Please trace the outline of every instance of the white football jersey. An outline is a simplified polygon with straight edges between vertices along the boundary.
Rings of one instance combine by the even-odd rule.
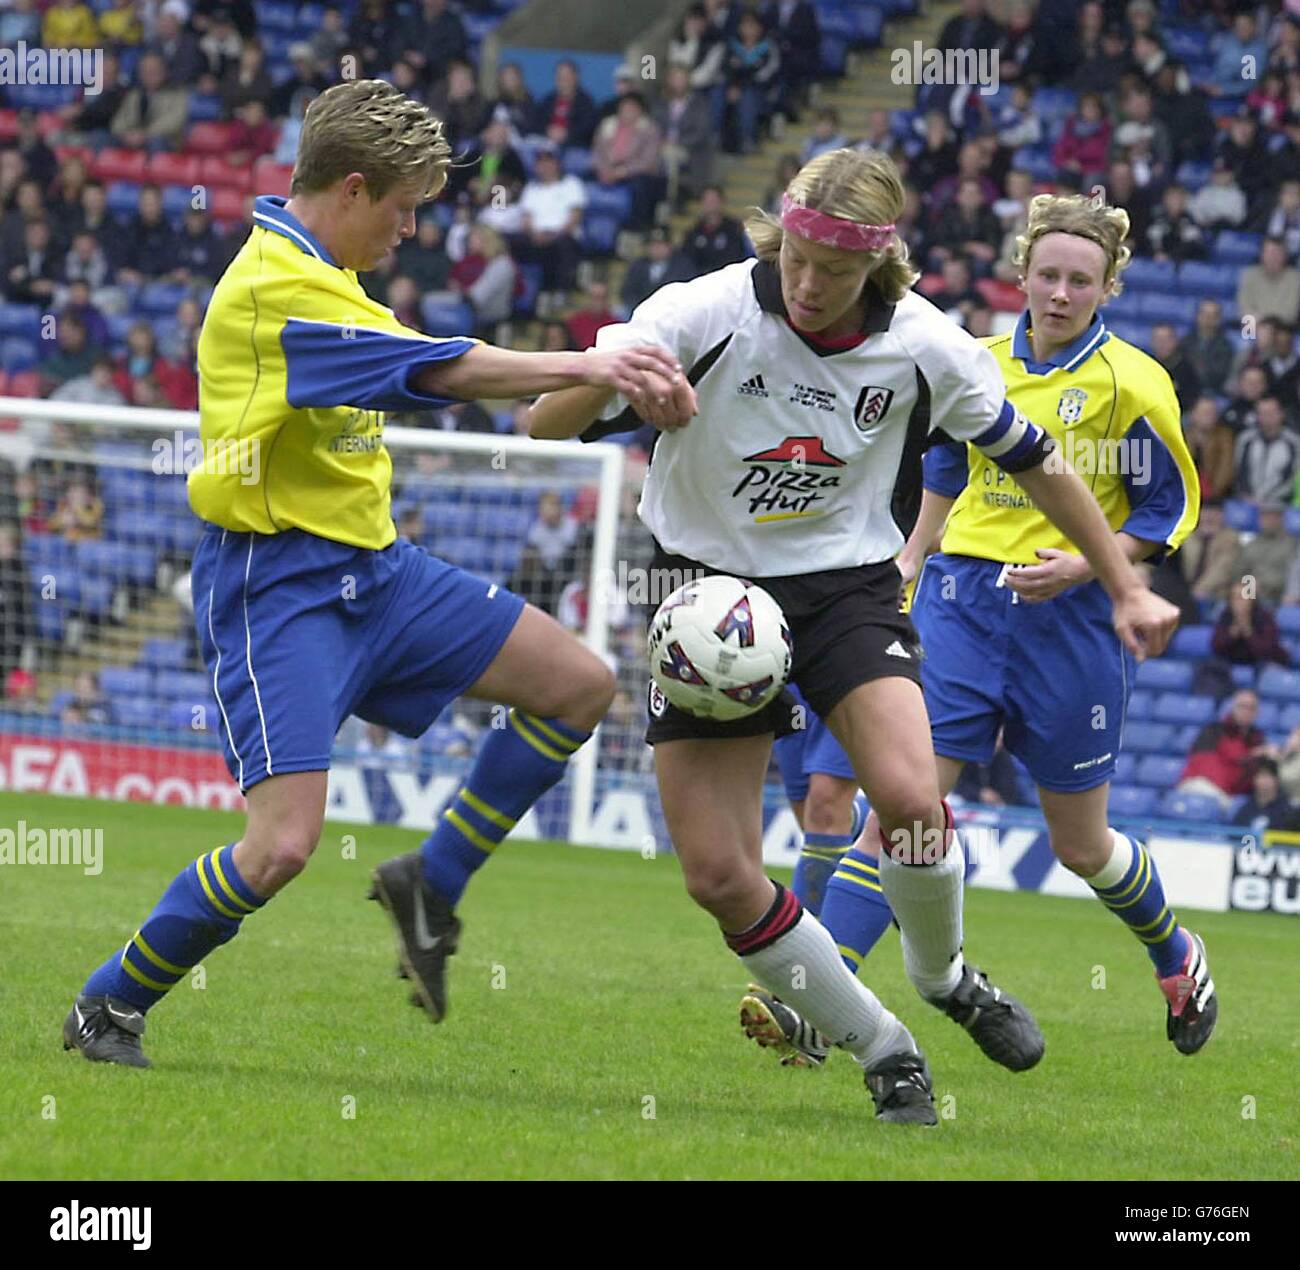
[[[843,352],[818,349],[788,324],[776,268],[752,259],[657,291],[633,312],[628,322],[601,328],[596,347],[606,350],[651,343],[674,352],[697,390],[700,412],[683,430],[659,433],[639,504],[639,515],[664,549],[723,571],[755,579],[880,563],[898,554],[918,508],[922,487],[921,457],[931,431],[941,429],[951,440],[973,442],[1010,471],[1042,460],[1043,433],[1012,409],[993,354],[914,291],[890,306],[869,286],[864,342]],[[620,396],[583,436],[588,441],[642,424]]]

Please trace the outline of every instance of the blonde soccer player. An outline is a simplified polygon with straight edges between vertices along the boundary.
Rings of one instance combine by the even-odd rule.
[[[1012,1066],[1030,1066],[1042,1051],[1042,1036],[1028,1011],[967,967],[962,955],[962,858],[940,790],[919,679],[919,650],[913,625],[898,612],[899,570],[894,563],[921,494],[921,454],[939,428],[951,439],[971,442],[1001,470],[1011,472],[1092,561],[1114,603],[1115,629],[1133,649],[1161,650],[1175,627],[1177,611],[1144,588],[1083,482],[1067,469],[1049,473],[1047,433],[1011,405],[993,356],[910,288],[916,276],[893,226],[905,203],[898,171],[883,154],[840,149],[816,157],[791,180],[778,219],[758,214],[747,225],[759,257],[656,292],[623,324],[601,330],[598,348],[659,344],[685,366],[698,397],[699,416],[658,436],[638,510],[657,541],[656,568],[692,568],[757,580],[781,604],[793,634],[793,680],[842,745],[887,837],[879,878],[902,930],[905,968],[922,997],[968,1023],[980,1046]],[[782,997],[797,999],[802,1018],[859,1061],[881,1120],[936,1124],[929,1068],[907,1029],[845,966],[827,929],[761,867],[761,794],[774,736],[792,729],[787,699],[732,724],[712,723],[678,711],[652,691],[649,730],[664,811],[689,894],[709,912],[771,1004],[774,1041],[793,1047]],[[546,394],[530,410],[533,436],[598,436],[639,423],[635,407],[604,387]]]
[[[190,505],[206,525],[192,562],[193,597],[200,644],[218,707],[226,763],[247,799],[248,821],[239,840],[206,853],[179,873],[128,943],[91,974],[64,1023],[64,1044],[92,1060],[148,1067],[141,1045],[147,1012],[181,979],[305,868],[321,832],[333,738],[350,713],[416,737],[461,693],[509,704],[508,727],[489,732],[468,778],[421,849],[378,866],[373,888],[397,927],[400,955],[418,1001],[436,1022],[446,1012],[445,965],[461,930],[454,909],[469,878],[532,803],[559,779],[612,700],[613,680],[606,666],[550,618],[505,589],[448,564],[396,535],[390,504],[391,463],[383,441],[384,411],[435,407],[478,397],[513,397],[578,385],[633,394],[641,411],[664,427],[688,419],[694,400],[670,353],[640,346],[582,354],[512,353],[469,338],[433,339],[404,326],[356,280],[415,230],[415,209],[445,186],[450,157],[441,122],[422,105],[380,80],[334,86],[313,102],[305,119],[289,198],[259,197],[253,230],[215,289],[198,346],[203,464],[189,476]],[[233,447],[257,456],[251,465],[228,462]]]

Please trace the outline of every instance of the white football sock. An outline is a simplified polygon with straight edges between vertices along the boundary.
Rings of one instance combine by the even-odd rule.
[[[901,928],[905,972],[923,998],[947,998],[958,986],[962,973],[964,853],[954,832],[943,860],[930,865],[908,865],[895,862],[887,848],[882,847],[879,859],[879,872],[882,889]]]
[[[1110,829],[1112,844],[1112,852],[1106,865],[1094,875],[1085,879],[1092,888],[1105,890],[1118,884],[1128,871],[1133,861],[1135,850],[1132,840],[1117,830]]]
[[[916,1048],[909,1032],[846,967],[830,934],[806,908],[797,923],[786,933],[768,945],[741,958],[754,980],[799,1012],[832,1042],[849,1052],[867,1069],[889,1054]]]

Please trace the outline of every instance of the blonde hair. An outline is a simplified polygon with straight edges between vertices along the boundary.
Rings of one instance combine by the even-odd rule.
[[[801,168],[788,184],[785,192],[805,206],[836,217],[864,224],[886,224],[895,222],[905,209],[905,191],[897,168],[888,155],[880,151],[842,148],[822,153]],[[896,232],[882,250],[868,253],[873,262],[869,278],[887,302],[898,303],[920,275],[908,262],[908,247]],[[755,207],[745,223],[759,259],[776,265],[784,238],[784,230],[779,219]]]
[[[392,85],[380,80],[352,80],[333,86],[312,101],[305,114],[291,185],[291,196],[322,192],[354,171],[363,175],[372,201],[378,201],[396,187],[417,188],[424,199],[436,196],[445,186],[451,153],[441,122],[425,105],[407,97]]]
[[[1024,278],[1035,245],[1045,235],[1057,232],[1079,236],[1097,244],[1105,253],[1104,294],[1117,297],[1123,290],[1120,276],[1131,260],[1131,250],[1123,243],[1129,234],[1130,220],[1127,211],[1086,195],[1063,196],[1040,194],[1030,200],[1026,228],[1016,238],[1012,262]]]

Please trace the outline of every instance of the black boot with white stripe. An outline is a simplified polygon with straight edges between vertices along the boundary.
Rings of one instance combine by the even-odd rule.
[[[1167,1001],[1167,1037],[1183,1055],[1194,1055],[1206,1044],[1216,1026],[1218,1009],[1214,982],[1210,975],[1205,947],[1201,937],[1186,929],[1190,946],[1183,967],[1177,974],[1162,979],[1156,976]]]
[[[987,1057],[1012,1071],[1027,1070],[1039,1062],[1044,1053],[1045,1043],[1042,1033],[1030,1012],[1014,998],[992,985],[981,970],[966,963],[958,988],[946,999],[931,999],[931,1003],[967,1030]]]

